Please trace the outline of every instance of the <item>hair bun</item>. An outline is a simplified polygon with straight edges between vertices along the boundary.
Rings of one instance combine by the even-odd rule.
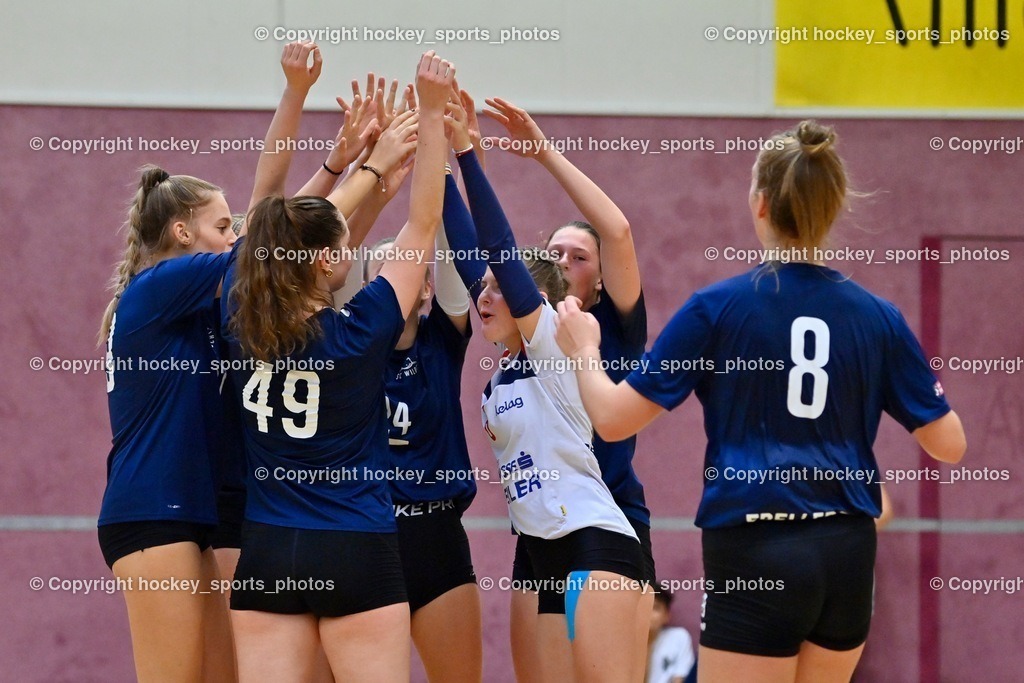
[[[144,193],[147,193],[161,183],[167,180],[171,177],[165,170],[155,165],[147,164],[141,170],[142,175],[140,185]]]
[[[796,137],[801,146],[801,151],[812,157],[816,156],[828,150],[835,144],[837,137],[833,128],[829,126],[824,126],[813,120],[805,120],[800,123],[796,132]]]

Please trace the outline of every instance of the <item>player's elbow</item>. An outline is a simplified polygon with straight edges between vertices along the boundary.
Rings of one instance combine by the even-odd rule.
[[[951,411],[942,417],[916,430],[914,435],[920,445],[931,457],[944,463],[953,464],[959,463],[966,451],[967,446],[965,433],[961,421],[955,412]]]
[[[941,461],[950,464],[956,464],[960,462],[966,451],[967,445],[965,436],[962,431],[959,434],[952,437],[938,449],[938,452],[932,453],[932,456]]]
[[[610,221],[602,232],[602,241],[609,242],[619,242],[633,239],[630,225],[625,216],[620,215],[615,219]]]
[[[594,421],[592,416],[594,431],[606,442],[611,443],[623,440],[629,438],[632,434],[626,425],[613,414],[601,416],[599,420]]]

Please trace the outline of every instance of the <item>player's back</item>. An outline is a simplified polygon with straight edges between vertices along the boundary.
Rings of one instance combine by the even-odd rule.
[[[704,365],[694,388],[704,408],[708,441],[706,466],[715,468],[716,478],[708,480],[697,522],[710,527],[738,523],[757,515],[762,519],[839,512],[878,513],[877,468],[872,449],[882,411],[889,412],[909,429],[919,426],[911,415],[921,414],[921,391],[942,392],[922,360],[920,347],[897,309],[831,268],[804,263],[763,265],[746,274],[716,284],[698,292],[685,307],[704,320],[706,341],[699,359]]]

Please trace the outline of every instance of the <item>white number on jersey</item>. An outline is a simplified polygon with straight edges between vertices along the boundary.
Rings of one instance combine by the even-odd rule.
[[[290,413],[303,416],[301,427],[293,418],[283,417],[281,421],[285,433],[292,438],[307,439],[315,435],[317,429],[320,388],[318,375],[312,371],[289,370],[286,376],[282,396],[284,406]],[[257,368],[244,387],[242,396],[244,408],[256,414],[258,430],[263,433],[269,432],[269,419],[273,416],[274,410],[269,404],[269,391],[273,373],[269,364],[258,362]],[[306,383],[307,394],[305,403],[295,398],[296,384],[299,380]],[[251,400],[255,392],[256,398]]]
[[[403,402],[397,402],[393,416],[392,414],[391,401],[385,396],[387,418],[392,421],[392,425],[397,429],[401,429],[401,435],[406,436],[411,425],[411,420],[409,416],[409,409],[407,404]],[[402,446],[409,445],[408,439],[389,438],[389,445],[393,446],[398,445]]]
[[[112,347],[116,320],[116,311],[112,316],[107,340],[106,362],[106,375],[107,393],[112,392],[115,386],[114,371],[114,359]]]
[[[282,424],[286,433],[293,438],[302,439],[310,438],[316,433],[318,422],[318,412],[320,389],[318,376],[315,372],[309,371],[290,370],[286,376],[283,393],[283,401],[286,409],[295,414],[304,414],[304,426],[297,426],[294,420],[290,418],[282,418]],[[299,402],[295,397],[296,382],[305,381],[307,388],[306,402]]]
[[[797,317],[791,327],[791,357],[795,365],[790,371],[788,380],[787,409],[793,416],[810,419],[818,418],[824,411],[827,395],[828,375],[823,368],[829,361],[830,332],[826,323],[819,318],[807,317]],[[810,405],[803,403],[802,397],[803,377],[809,373],[812,378],[812,396]],[[814,335],[814,358],[807,358],[805,334],[809,332]]]

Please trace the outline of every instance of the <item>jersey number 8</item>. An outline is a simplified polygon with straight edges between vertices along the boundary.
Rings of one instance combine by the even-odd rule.
[[[789,372],[787,396],[787,410],[796,417],[811,419],[818,418],[824,411],[827,395],[828,375],[823,368],[829,362],[830,331],[826,323],[819,318],[807,317],[797,317],[791,327],[791,358],[795,365]],[[812,379],[810,404],[803,403],[803,377],[809,374]],[[806,333],[812,333],[814,340],[814,358],[807,358]]]
[[[298,439],[305,439],[313,437],[317,430],[320,389],[319,378],[315,372],[295,370],[288,370],[285,380],[282,395],[284,407],[291,413],[305,415],[301,425],[289,417],[281,417],[282,427],[288,436]],[[256,414],[258,430],[263,433],[269,432],[269,418],[273,417],[274,409],[269,404],[269,391],[273,372],[268,365],[261,362],[244,387],[242,396],[244,408]],[[306,402],[299,401],[295,397],[296,384],[301,381],[306,383]],[[254,392],[257,400],[250,400]]]

